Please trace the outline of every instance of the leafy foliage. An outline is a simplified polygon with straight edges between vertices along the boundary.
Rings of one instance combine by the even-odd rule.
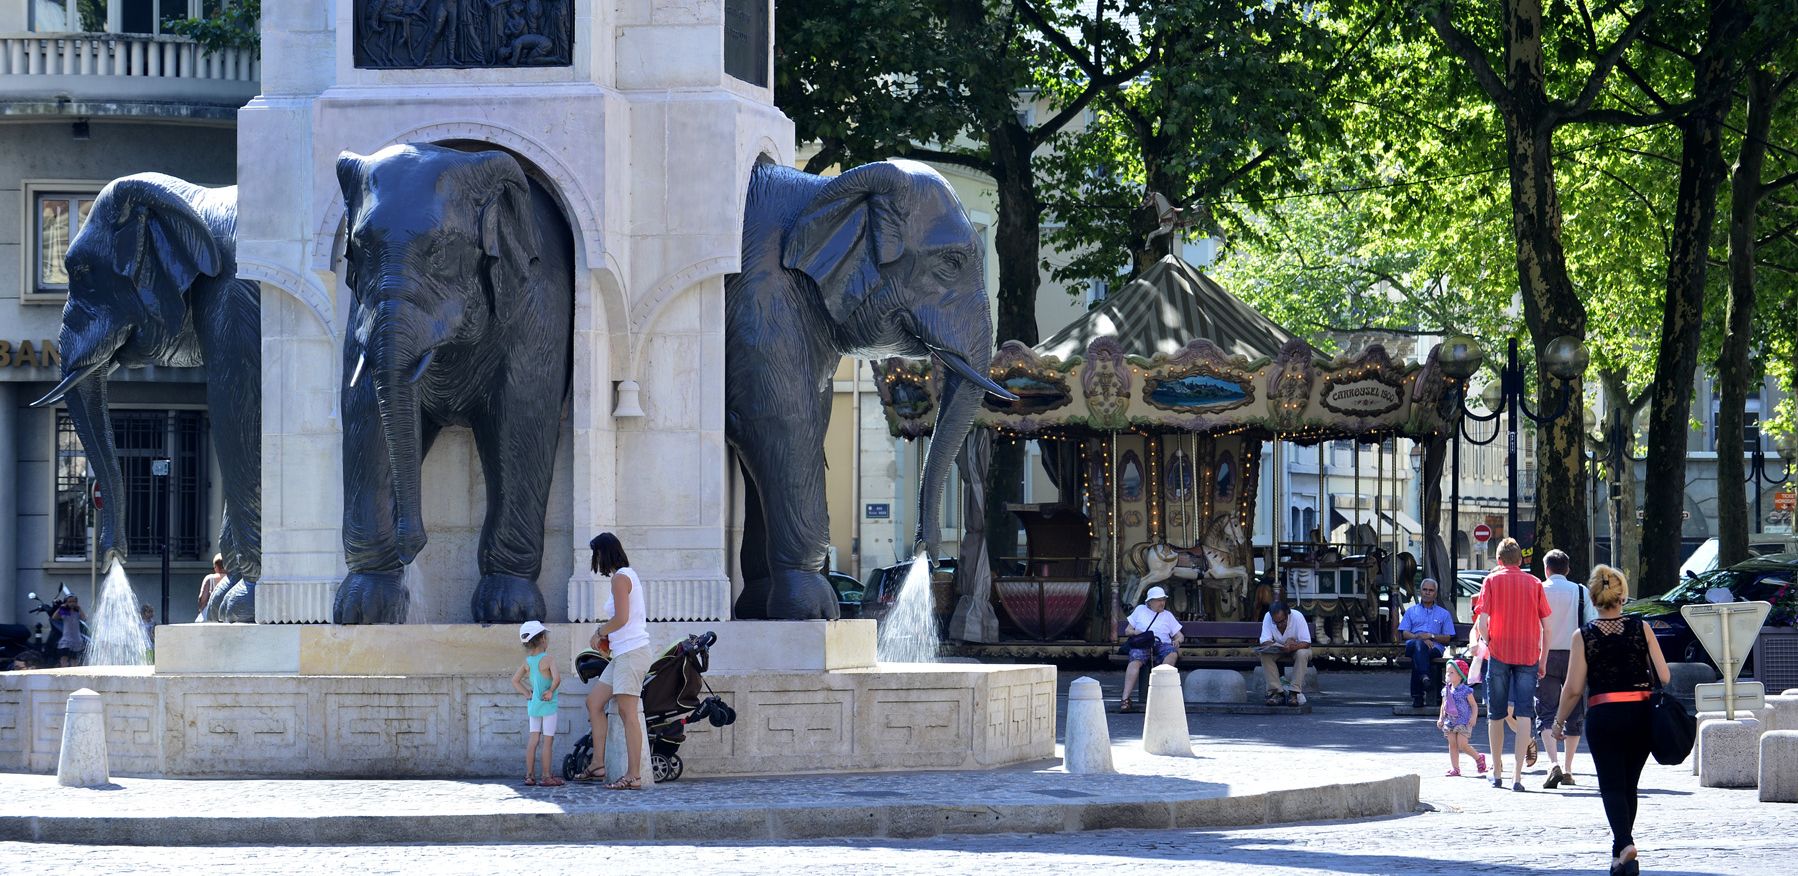
[[[230,0],[211,14],[197,18],[172,19],[163,23],[163,32],[187,36],[208,51],[215,52],[227,49],[247,50],[259,56],[260,48],[259,20],[260,14],[260,0]]]

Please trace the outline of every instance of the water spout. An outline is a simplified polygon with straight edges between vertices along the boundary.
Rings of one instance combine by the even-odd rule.
[[[86,664],[91,665],[143,665],[148,663],[149,639],[142,625],[139,603],[127,577],[122,562],[116,562],[104,578],[100,598],[91,623],[92,634],[86,653]]]
[[[934,615],[930,569],[926,554],[921,552],[915,556],[902,584],[897,599],[881,623],[877,646],[877,659],[882,662],[924,663],[937,661],[940,642]]]

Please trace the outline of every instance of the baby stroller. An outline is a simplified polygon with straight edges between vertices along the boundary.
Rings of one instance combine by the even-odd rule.
[[[686,726],[703,720],[720,729],[735,722],[737,713],[710,689],[702,677],[709,666],[709,649],[716,641],[716,633],[707,632],[670,645],[652,664],[644,682],[641,694],[653,780],[658,783],[676,781],[684,769],[677,751],[686,738]],[[591,733],[578,740],[562,764],[563,779],[571,780],[589,764],[593,753]],[[583,682],[591,682],[601,674],[609,660],[597,652],[586,649],[575,660],[576,671]],[[702,689],[708,696],[700,698]]]

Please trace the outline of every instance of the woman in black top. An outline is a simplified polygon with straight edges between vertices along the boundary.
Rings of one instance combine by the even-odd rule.
[[[1622,618],[1620,610],[1627,597],[1627,583],[1620,570],[1601,564],[1593,570],[1588,586],[1598,617],[1584,625],[1573,638],[1569,668],[1552,734],[1562,739],[1566,719],[1580,696],[1588,694],[1587,737],[1603,804],[1613,836],[1611,873],[1632,876],[1640,871],[1632,832],[1637,810],[1639,778],[1649,754],[1651,715],[1649,696],[1656,676],[1663,685],[1669,681],[1669,670],[1653,633],[1639,618]]]

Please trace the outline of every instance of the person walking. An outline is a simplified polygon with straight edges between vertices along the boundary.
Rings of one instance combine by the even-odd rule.
[[[1407,608],[1401,618],[1399,629],[1405,645],[1405,652],[1411,662],[1411,699],[1413,708],[1424,708],[1426,691],[1440,690],[1442,673],[1435,662],[1453,638],[1455,632],[1454,619],[1448,611],[1437,603],[1438,585],[1435,579],[1426,577],[1419,583],[1419,602]]]
[[[1147,648],[1128,648],[1129,661],[1126,670],[1119,711],[1125,713],[1137,711],[1133,699],[1137,679],[1142,667],[1151,662],[1172,666],[1177,664],[1180,643],[1184,640],[1181,622],[1166,608],[1168,599],[1166,591],[1158,586],[1152,586],[1146,594],[1145,602],[1134,609],[1126,621],[1125,639],[1147,633],[1153,634],[1153,640]]]
[[[1596,612],[1587,587],[1566,578],[1571,566],[1570,556],[1556,548],[1544,556],[1544,568],[1548,575],[1542,585],[1551,609],[1546,638],[1547,659],[1545,672],[1536,688],[1536,719],[1535,735],[1550,763],[1550,770],[1543,787],[1551,790],[1563,784],[1574,785],[1573,760],[1583,731],[1585,710],[1583,701],[1577,702],[1564,727],[1564,744],[1557,753],[1559,738],[1550,732],[1550,725],[1559,703],[1567,674],[1574,635]]]
[[[586,703],[591,723],[592,755],[587,768],[575,778],[579,781],[605,780],[605,754],[608,730],[606,707],[615,698],[627,745],[627,758],[624,774],[604,786],[612,790],[642,790],[640,766],[646,741],[641,718],[641,690],[653,659],[646,619],[646,596],[641,579],[632,568],[619,539],[611,532],[602,532],[591,540],[591,571],[612,578],[607,610],[611,617],[595,631],[590,644],[596,650],[612,653],[610,662],[591,688]]]
[[[1551,734],[1563,737],[1569,716],[1583,696],[1585,703],[1587,737],[1603,805],[1612,834],[1610,873],[1620,876],[1635,876],[1640,870],[1633,832],[1638,807],[1640,775],[1650,753],[1652,714],[1650,699],[1654,678],[1665,686],[1671,675],[1653,631],[1639,618],[1620,616],[1629,589],[1622,571],[1601,564],[1594,569],[1588,584],[1598,616],[1581,627],[1572,639],[1571,660]]]
[[[1447,739],[1451,768],[1445,775],[1458,778],[1461,774],[1460,756],[1464,752],[1474,757],[1478,773],[1486,772],[1486,758],[1474,749],[1470,742],[1473,722],[1477,715],[1477,707],[1473,691],[1466,681],[1468,669],[1465,663],[1457,660],[1449,663],[1445,668],[1446,681],[1439,695],[1440,704],[1437,725]]]
[[[1512,537],[1501,540],[1497,553],[1498,566],[1487,576],[1473,606],[1476,619],[1487,618],[1487,638],[1490,656],[1485,674],[1488,743],[1492,766],[1491,782],[1495,788],[1504,788],[1503,751],[1504,730],[1508,725],[1515,736],[1512,791],[1525,791],[1521,778],[1528,744],[1533,731],[1536,683],[1544,672],[1546,655],[1542,645],[1551,611],[1540,579],[1521,569],[1521,547]]]

